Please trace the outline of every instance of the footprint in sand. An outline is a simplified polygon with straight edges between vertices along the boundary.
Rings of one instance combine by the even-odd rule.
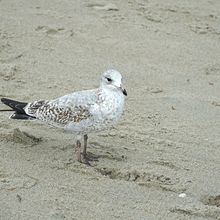
[[[38,180],[32,177],[26,175],[22,176],[1,176],[0,174],[0,190],[15,191],[13,190],[22,189],[27,189],[31,188],[37,184]]]
[[[70,37],[74,35],[74,34],[73,30],[67,30],[63,27],[57,27],[41,26],[41,25],[36,28],[35,27],[35,31],[43,33],[47,36],[54,37]]]
[[[16,77],[16,75],[18,71],[18,67],[16,65],[8,64],[1,64],[0,67],[0,79],[4,80],[5,81],[11,81],[15,79]]]
[[[212,196],[207,195],[205,196],[201,199],[201,202],[206,205],[220,207],[220,195]]]
[[[213,64],[215,65],[211,65],[205,68],[205,73],[206,75],[215,76],[219,76],[220,70],[220,64]]]
[[[89,4],[86,6],[94,9],[97,10],[112,11],[119,11],[119,9],[116,5],[112,3],[102,4],[90,3],[92,4]]]
[[[174,179],[168,176],[162,174],[145,172],[144,171],[132,170],[123,170],[107,167],[103,167],[99,168],[96,168],[96,171],[104,176],[106,176],[110,178],[111,179],[115,179],[138,183],[139,186],[151,187],[154,187],[159,189],[163,191],[167,191],[176,192],[178,193],[186,190],[186,186],[181,184],[183,183],[177,178],[174,178]]]

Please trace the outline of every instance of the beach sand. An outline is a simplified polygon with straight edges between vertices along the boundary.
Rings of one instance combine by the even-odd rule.
[[[10,112],[1,112],[0,117],[0,220],[25,220],[106,219],[156,220],[197,219],[205,220],[220,219],[220,49],[220,1],[216,0],[186,1],[168,0],[106,1],[79,1],[56,0],[52,1],[0,0],[0,96],[28,102],[39,99],[52,99],[78,90],[89,89],[99,86],[100,74],[107,69],[114,68],[122,72],[124,85],[128,93],[124,114],[119,124],[112,130],[89,136],[89,153],[98,157],[98,161],[92,163],[91,167],[78,163],[75,154],[75,136],[40,123],[25,121],[8,120]],[[6,107],[0,104],[1,109]]]

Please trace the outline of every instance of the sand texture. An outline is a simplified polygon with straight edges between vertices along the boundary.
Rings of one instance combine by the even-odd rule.
[[[0,220],[7,220],[112,220],[116,219],[137,220],[205,220],[220,219],[220,0],[124,0],[120,1],[72,0],[35,1],[31,0],[0,0],[0,97],[8,97],[22,101],[30,101],[38,99],[51,99],[78,90],[94,88],[99,85],[100,76],[103,71],[110,68],[118,69],[123,75],[128,95],[122,120],[113,130],[89,136],[89,154],[98,157],[98,161],[93,161],[91,167],[77,163],[75,152],[75,136],[43,124],[24,121],[8,120],[10,112],[1,112],[0,117]],[[0,109],[6,108],[0,103]]]

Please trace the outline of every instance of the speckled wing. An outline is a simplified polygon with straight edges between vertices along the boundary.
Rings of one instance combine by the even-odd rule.
[[[92,117],[91,111],[92,106],[96,104],[96,97],[95,93],[91,92],[78,92],[50,101],[43,100],[32,102],[34,103],[29,103],[25,109],[25,112],[29,115],[35,117],[40,120],[48,123],[55,126],[60,127],[64,127],[71,122],[77,123]]]

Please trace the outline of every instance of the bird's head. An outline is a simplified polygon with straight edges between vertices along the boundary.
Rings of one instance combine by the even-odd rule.
[[[117,70],[111,69],[106,71],[102,74],[101,81],[101,87],[106,88],[107,88],[114,91],[118,91],[122,92],[125,96],[127,96],[127,92],[122,86],[122,77],[120,73]]]

